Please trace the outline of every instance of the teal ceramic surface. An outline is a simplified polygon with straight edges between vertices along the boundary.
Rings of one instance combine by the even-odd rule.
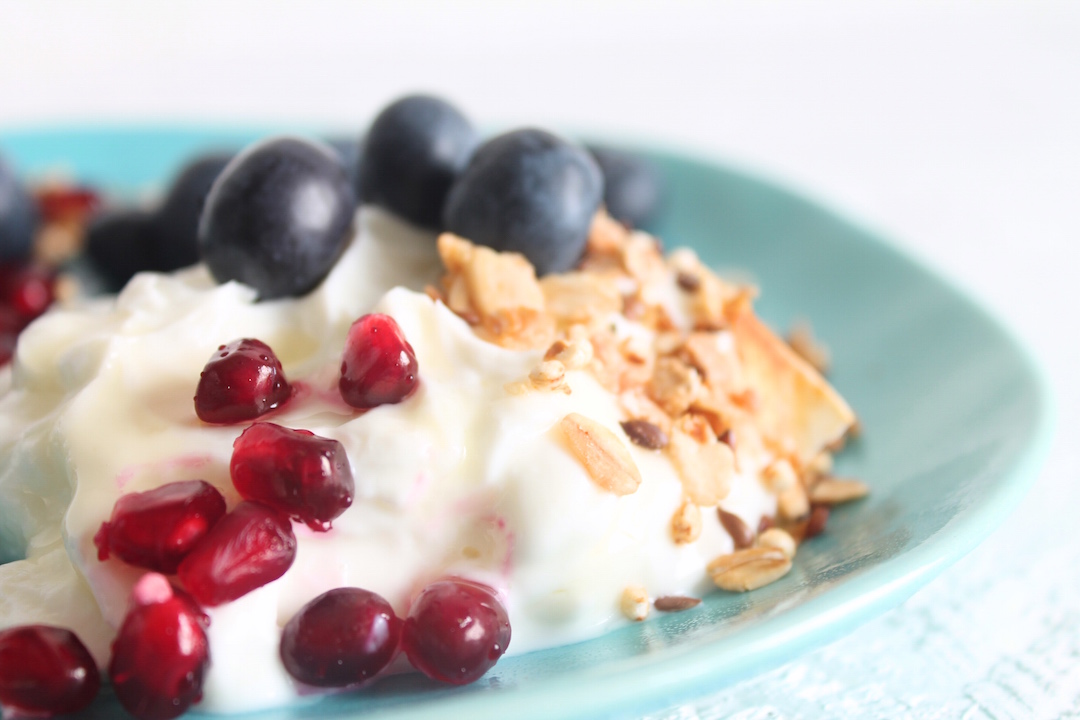
[[[655,229],[669,247],[691,245],[712,266],[738,269],[761,285],[760,313],[778,328],[806,318],[833,351],[832,381],[858,412],[865,432],[839,459],[838,473],[863,478],[873,487],[869,498],[834,511],[826,534],[801,546],[792,572],[780,582],[744,595],[712,594],[693,611],[657,617],[587,642],[505,659],[478,684],[449,690],[414,675],[388,678],[367,691],[323,699],[304,706],[253,714],[260,720],[303,718],[534,718],[626,716],[716,690],[854,630],[860,623],[900,602],[972,548],[1005,519],[1034,478],[1049,444],[1051,414],[1045,381],[1027,354],[994,319],[946,282],[883,241],[800,196],[717,164],[669,152],[642,150],[656,161],[668,183],[667,204]],[[163,183],[187,155],[206,148],[235,147],[259,136],[253,131],[113,128],[0,132],[0,147],[24,173],[41,174],[59,168],[89,183],[128,193]],[[85,717],[113,718],[117,711],[108,693]]]

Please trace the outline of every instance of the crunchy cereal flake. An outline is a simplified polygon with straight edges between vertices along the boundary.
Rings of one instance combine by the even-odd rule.
[[[707,423],[696,416],[688,415],[680,418],[673,427],[667,450],[678,472],[686,495],[696,504],[702,506],[713,506],[727,496],[734,471],[734,456],[730,447],[718,441]]]

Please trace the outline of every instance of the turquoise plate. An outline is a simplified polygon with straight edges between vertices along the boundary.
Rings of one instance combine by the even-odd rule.
[[[413,675],[388,678],[365,691],[323,699],[306,706],[254,714],[260,720],[303,718],[568,718],[640,713],[713,691],[835,639],[903,600],[971,549],[1003,521],[1033,480],[1049,446],[1052,415],[1045,381],[1030,357],[998,322],[953,287],[882,240],[794,193],[716,164],[676,153],[645,150],[666,176],[669,199],[655,230],[670,245],[692,245],[709,264],[746,270],[761,285],[760,313],[779,328],[798,318],[808,318],[834,354],[833,382],[859,414],[866,432],[840,458],[838,472],[864,478],[873,488],[869,498],[833,512],[827,534],[801,547],[792,573],[777,583],[745,595],[712,594],[694,611],[659,617],[586,642],[502,660],[492,672],[472,686],[447,689]],[[88,183],[126,193],[163,183],[187,155],[207,148],[236,147],[259,136],[253,131],[186,129],[108,128],[0,132],[0,147],[23,173],[40,174],[59,168]],[[106,696],[85,717],[114,718],[115,702]]]

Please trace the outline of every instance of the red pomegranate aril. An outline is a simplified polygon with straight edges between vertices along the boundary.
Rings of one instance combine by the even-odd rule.
[[[29,625],[0,630],[0,704],[5,710],[4,718],[8,712],[20,715],[47,716],[77,712],[92,702],[100,687],[100,673],[88,650],[75,634],[66,629],[45,625]]]
[[[96,193],[89,189],[80,187],[58,187],[42,189],[37,196],[37,202],[41,213],[47,221],[60,221],[71,218],[82,218],[96,209],[99,203],[99,199]]]
[[[284,375],[281,363],[269,346],[256,339],[244,338],[219,347],[202,371],[194,399],[196,413],[200,419],[208,423],[229,424],[252,420],[280,406],[288,400],[291,394],[291,389]]]
[[[284,627],[280,647],[281,658],[286,669],[296,680],[309,685],[323,687],[343,687],[359,683],[373,677],[388,665],[395,655],[399,644],[402,624],[387,601],[377,594],[358,588],[344,587],[328,591],[305,605]]]
[[[117,697],[126,710],[140,720],[166,720],[179,716],[201,698],[203,677],[209,665],[209,647],[206,632],[207,620],[205,615],[189,597],[175,590],[164,576],[149,572],[141,578],[133,590],[131,605],[113,643],[109,674]]]
[[[26,265],[16,266],[8,265],[0,274],[0,292],[3,302],[12,308],[27,322],[36,318],[45,312],[54,299],[53,289],[54,277],[53,272],[35,265]]]
[[[510,623],[504,607],[490,588],[467,580],[453,578],[434,582],[425,588],[413,602],[403,628],[402,645],[412,665],[432,679],[459,685],[475,681],[494,665],[507,649],[511,635]]]
[[[289,519],[264,504],[248,501],[240,504],[218,522],[184,559],[180,564],[177,573],[182,586],[203,606],[214,606],[234,600],[282,576],[293,563],[296,553],[296,541]]]
[[[149,491],[124,495],[115,504],[109,521],[104,523],[94,537],[99,560],[105,560],[112,554],[129,564],[167,574],[173,574],[185,556],[225,514],[226,507],[224,497],[216,488],[201,479],[171,483]]]
[[[354,480],[344,448],[338,441],[317,436],[307,430],[296,430],[265,422],[258,422],[246,429],[235,441],[230,467],[233,484],[243,498],[264,503],[318,531],[328,531],[331,521],[339,516],[351,505],[355,489]]]
[[[353,323],[348,333],[342,360],[339,388],[345,403],[360,409],[370,409],[381,405],[399,403],[413,394],[419,384],[418,365],[414,351],[394,319],[385,314],[369,314],[361,317]]]

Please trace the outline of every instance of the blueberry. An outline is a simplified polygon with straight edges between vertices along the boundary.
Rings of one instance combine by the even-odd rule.
[[[654,217],[662,199],[662,183],[657,169],[645,158],[619,150],[600,146],[587,146],[597,162],[604,176],[604,202],[608,213],[616,219],[636,228],[645,227]]]
[[[154,248],[156,241],[154,215],[141,211],[119,211],[100,215],[92,221],[87,230],[84,252],[92,267],[103,280],[106,290],[119,291],[133,275],[141,271],[152,269],[154,261]]]
[[[186,164],[175,178],[154,220],[154,239],[152,257],[148,258],[149,265],[145,268],[160,271],[171,271],[194,264],[199,260],[197,233],[199,218],[211,185],[231,159],[231,153],[215,153],[202,156]]]
[[[464,172],[451,188],[444,212],[445,228],[472,241],[498,250],[522,253],[531,261],[539,275],[569,270],[577,263],[583,252],[592,219],[599,207],[603,190],[603,178],[597,164],[586,151],[549,133],[533,128],[506,133],[490,140],[478,149]]]
[[[39,214],[35,201],[20,182],[11,168],[0,157],[0,260],[25,258],[29,255],[39,220]]]
[[[359,189],[362,202],[379,205],[419,226],[439,229],[445,199],[452,182],[467,164],[477,142],[477,135],[470,123],[458,110],[441,99],[422,95],[413,95],[401,99],[386,107],[376,118],[367,135],[359,175]]]
[[[345,170],[334,150],[322,144],[288,137],[267,139],[248,148],[232,160],[212,186],[201,217],[198,236],[201,255],[217,282],[237,280],[256,288],[260,299],[305,295],[325,278],[347,243],[356,205]]]

